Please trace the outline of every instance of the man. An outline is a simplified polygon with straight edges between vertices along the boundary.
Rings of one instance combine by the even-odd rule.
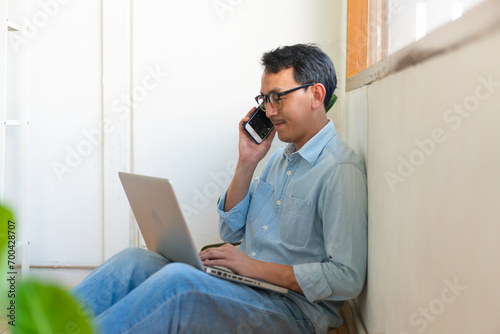
[[[234,177],[228,189],[222,196],[219,204],[220,234],[223,240],[230,242],[243,241],[238,249],[230,244],[202,251],[199,256],[205,265],[223,265],[239,274],[264,280],[291,289],[284,295],[215,278],[184,264],[173,263],[152,252],[132,248],[121,252],[93,272],[74,291],[95,315],[97,325],[103,332],[118,333],[126,331],[145,333],[327,333],[329,328],[337,327],[342,323],[337,311],[346,300],[357,296],[363,287],[366,269],[367,242],[366,179],[363,162],[336,134],[333,123],[326,117],[326,108],[335,88],[336,78],[334,67],[328,56],[316,46],[300,44],[276,49],[265,54],[262,59],[264,69],[261,81],[261,93],[256,99],[276,128],[261,145],[255,144],[242,127],[255,109],[251,110],[239,124],[239,158]],[[276,132],[280,139],[288,144],[275,151],[258,179],[252,179],[256,166],[268,152]]]

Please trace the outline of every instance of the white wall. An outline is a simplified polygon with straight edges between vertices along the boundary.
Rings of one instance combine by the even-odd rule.
[[[345,66],[340,60],[344,54],[340,46],[345,30],[338,29],[346,4],[326,0],[234,1],[133,1],[112,1],[84,0],[43,2],[28,0],[28,14],[21,23],[31,29],[22,42],[28,46],[28,101],[30,125],[29,158],[29,197],[28,216],[31,262],[37,264],[97,264],[128,245],[134,238],[134,223],[129,221],[128,206],[117,177],[118,169],[172,179],[182,206],[186,213],[197,246],[218,241],[216,203],[219,193],[228,185],[237,155],[237,123],[254,104],[253,97],[259,93],[261,70],[259,63],[262,53],[278,46],[301,42],[318,42],[338,65],[341,84]]]
[[[337,13],[337,5],[327,1],[215,1],[204,2],[197,7],[188,2],[168,2],[160,1],[135,2],[134,15],[134,76],[138,84],[148,67],[158,68],[165,72],[165,80],[136,108],[134,116],[134,166],[137,173],[167,177],[172,179],[198,245],[219,241],[216,231],[217,221],[216,202],[220,194],[228,185],[237,160],[237,124],[244,114],[255,105],[254,98],[260,91],[261,67],[259,63],[262,53],[278,46],[303,42],[317,42],[329,52],[335,51],[332,38],[335,34],[335,24],[331,17]],[[238,3],[226,12],[216,12],[214,5]],[[276,140],[275,147],[282,145]]]
[[[28,1],[28,13],[22,24],[29,25],[30,33],[25,35],[28,48],[27,70],[28,74],[27,96],[30,126],[29,155],[29,202],[28,217],[31,263],[97,263],[101,261],[102,247],[102,213],[101,186],[102,146],[89,142],[84,133],[101,128],[101,58],[100,1],[74,1],[63,4],[54,1],[52,7],[41,7],[39,1]]]
[[[500,29],[470,43],[347,94],[347,140],[366,158],[368,175],[369,199],[369,262],[367,284],[358,301],[365,325],[370,333],[499,333],[500,321],[496,312],[500,295],[498,284],[500,270],[498,237],[500,233],[500,210],[498,205],[500,198],[500,136],[498,131],[500,96]]]

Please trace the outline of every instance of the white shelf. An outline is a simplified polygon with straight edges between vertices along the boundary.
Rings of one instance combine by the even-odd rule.
[[[4,120],[3,123],[4,125],[9,126],[19,126],[21,125],[21,121],[19,120]]]
[[[7,27],[8,27],[8,31],[19,31],[20,29],[20,25],[14,22],[9,20],[10,19],[6,19]]]

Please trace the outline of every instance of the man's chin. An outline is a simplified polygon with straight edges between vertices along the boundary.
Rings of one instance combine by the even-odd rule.
[[[279,140],[285,143],[289,143],[291,142],[291,138],[290,137],[285,135],[283,132],[277,131],[277,133]]]

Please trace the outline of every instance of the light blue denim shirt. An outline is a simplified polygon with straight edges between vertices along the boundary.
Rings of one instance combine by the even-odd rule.
[[[221,197],[219,205],[221,239],[230,242],[242,241],[240,249],[249,256],[262,261],[292,265],[296,279],[304,294],[292,292],[288,294],[313,321],[317,333],[326,333],[329,327],[337,327],[342,323],[338,311],[344,300],[356,297],[364,285],[367,256],[367,199],[366,176],[363,160],[337,136],[333,121],[330,122],[296,153],[293,143],[282,147],[275,152],[259,177],[252,182],[247,196],[229,212],[223,212],[226,194]]]

